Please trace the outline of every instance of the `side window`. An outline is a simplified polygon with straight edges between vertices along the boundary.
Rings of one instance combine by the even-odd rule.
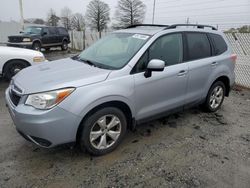
[[[49,32],[48,28],[43,28],[43,33],[45,33],[49,34]]]
[[[187,40],[188,56],[188,60],[194,60],[209,57],[211,56],[211,48],[210,43],[206,34],[204,33],[186,33]]]
[[[222,36],[221,36],[217,34],[212,34],[210,33],[209,35],[213,43],[214,47],[214,51],[215,55],[219,55],[223,53],[227,50],[227,45]]]
[[[167,66],[174,65],[182,62],[183,54],[182,35],[181,33],[177,33],[175,34],[171,34],[163,36],[157,39],[149,48],[140,59],[135,67],[133,72],[141,72],[146,70],[147,65],[150,60],[155,59],[159,59],[164,61],[166,65]]]
[[[52,27],[49,28],[49,32],[52,36],[53,35],[57,34],[57,32],[56,28]]]
[[[66,29],[64,28],[58,28],[59,33],[63,35],[67,35],[68,34]]]

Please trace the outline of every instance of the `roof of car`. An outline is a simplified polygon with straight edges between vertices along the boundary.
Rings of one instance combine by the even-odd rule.
[[[218,30],[214,27],[209,25],[189,24],[182,24],[166,25],[162,25],[144,24],[140,24],[138,25],[133,25],[121,30],[115,32],[124,33],[138,33],[148,35],[154,35],[159,32],[164,30],[173,29],[171,30],[185,31],[183,30],[192,31],[211,31],[213,32]],[[183,27],[183,26],[185,26],[184,30]],[[208,28],[210,29],[207,29]]]

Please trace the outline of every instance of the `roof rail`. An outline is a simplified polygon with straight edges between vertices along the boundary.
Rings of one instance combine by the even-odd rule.
[[[205,29],[203,28],[208,27],[212,29],[213,30],[217,30],[215,27],[208,25],[192,24],[173,24],[175,25],[171,25],[164,29],[173,29],[179,26],[193,26],[198,28],[199,29]]]
[[[155,24],[134,24],[136,25],[131,25],[127,27],[126,28],[126,29],[133,28],[141,26],[148,26],[161,27],[165,27],[165,28],[169,27],[169,25],[165,25]]]

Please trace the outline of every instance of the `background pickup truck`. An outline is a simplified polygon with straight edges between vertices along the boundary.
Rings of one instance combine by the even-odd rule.
[[[45,48],[43,49],[48,50],[52,47],[61,47],[62,50],[66,50],[68,49],[68,45],[70,41],[69,35],[66,29],[62,27],[57,27],[37,26],[30,26],[32,27],[28,27],[22,32],[18,35],[8,37],[8,41],[7,46],[33,49],[41,52],[41,48]]]

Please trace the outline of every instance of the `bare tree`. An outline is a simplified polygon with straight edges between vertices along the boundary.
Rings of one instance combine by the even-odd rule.
[[[71,26],[72,12],[68,7],[64,7],[61,11],[61,21],[64,27],[68,30],[72,29],[71,28]]]
[[[119,0],[118,3],[117,9],[115,14],[116,18],[115,16],[116,23],[112,26],[115,28],[123,28],[131,25],[138,24],[142,23],[144,19],[146,10],[146,5],[140,0]]]
[[[46,23],[45,22],[43,19],[37,18],[33,21],[34,24],[38,24],[42,25]]]
[[[105,2],[98,0],[92,0],[87,7],[86,18],[87,16],[89,26],[93,29],[97,30],[99,32],[99,36],[101,39],[101,33],[106,27],[107,29],[107,25],[110,20],[110,10],[109,6]]]
[[[77,13],[73,15],[72,20],[72,29],[74,29],[78,31],[83,31],[85,26],[85,21],[83,15],[79,13]]]
[[[60,19],[56,14],[54,10],[52,9],[50,9],[48,13],[47,21],[47,25],[52,26],[57,26]]]

